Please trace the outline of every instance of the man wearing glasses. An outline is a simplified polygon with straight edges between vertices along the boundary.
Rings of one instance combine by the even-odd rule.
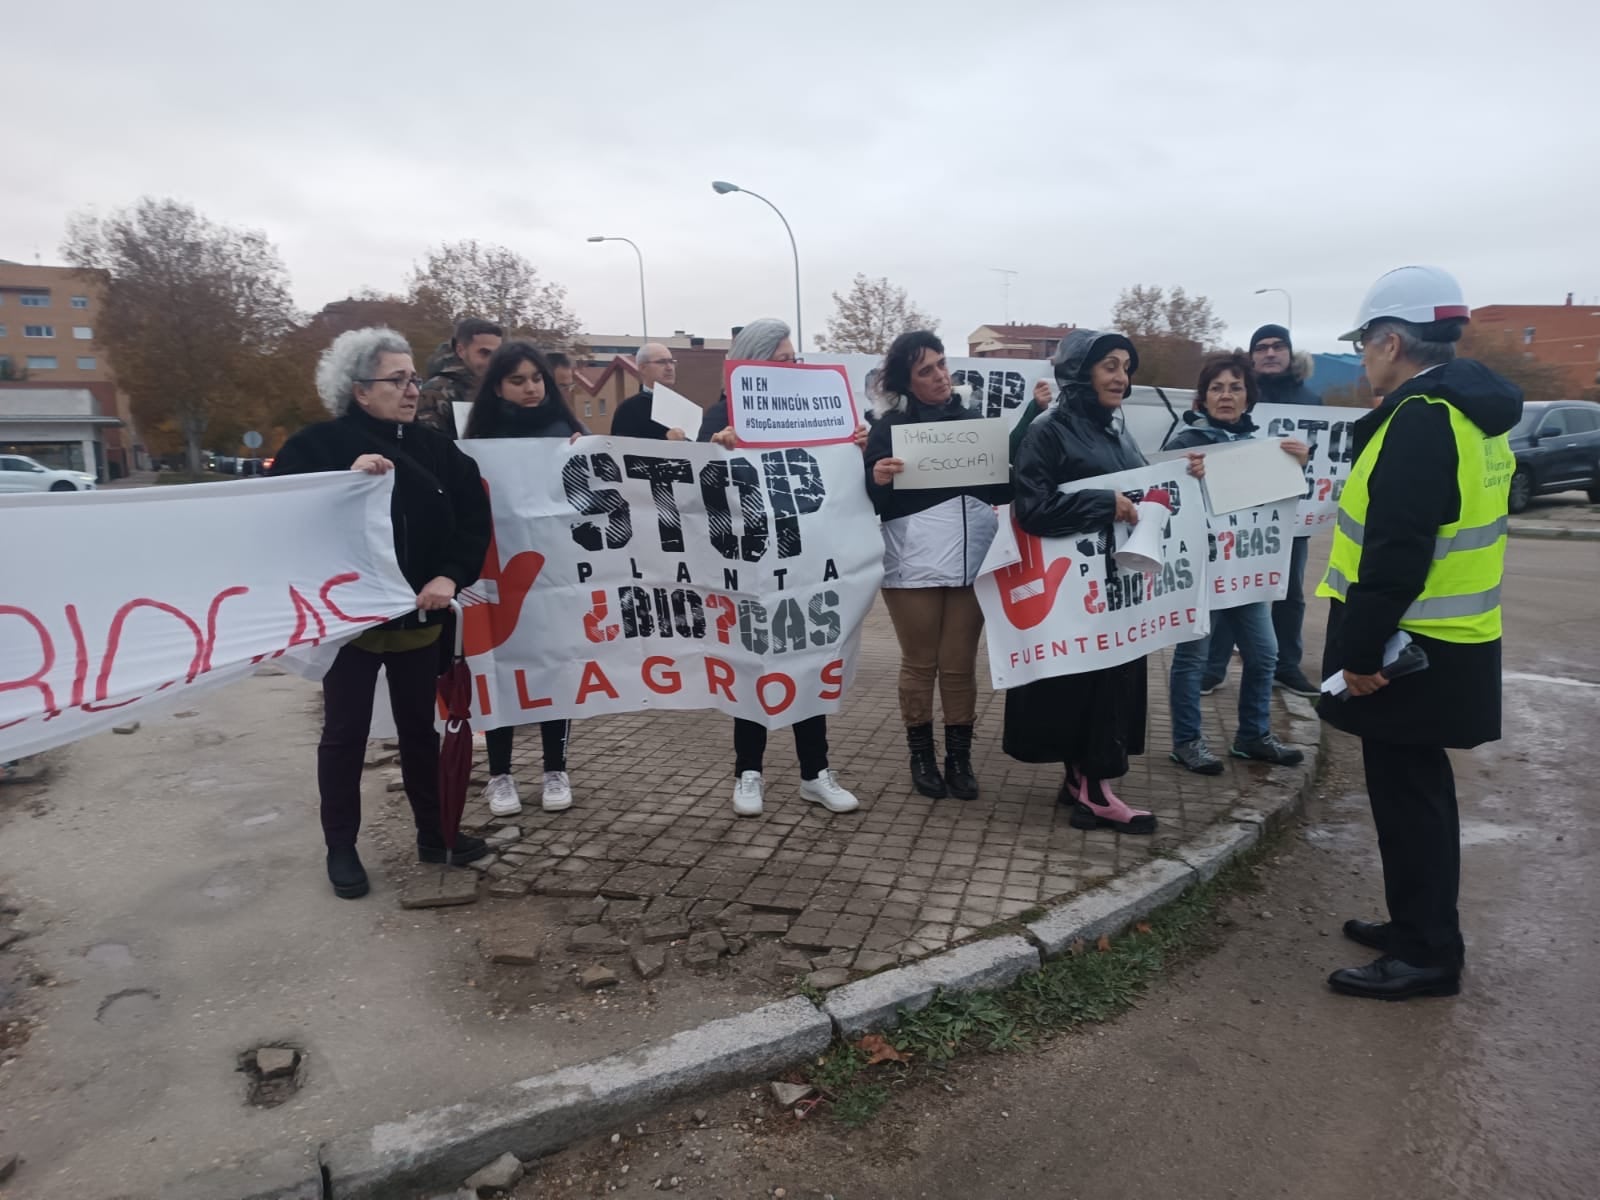
[[[440,346],[428,364],[429,377],[421,389],[416,418],[418,424],[430,427],[454,440],[458,435],[453,403],[471,403],[488,362],[503,340],[503,331],[501,325],[479,318],[466,318],[456,324],[451,341]]]
[[[635,362],[642,389],[619,405],[612,421],[611,432],[614,436],[643,438],[655,440],[688,440],[683,429],[671,428],[653,419],[652,392],[657,384],[672,386],[676,381],[676,362],[669,347],[659,343],[646,343],[636,352]]]

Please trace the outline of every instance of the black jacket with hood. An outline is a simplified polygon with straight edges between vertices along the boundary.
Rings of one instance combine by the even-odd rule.
[[[436,576],[448,577],[461,589],[478,580],[492,532],[490,506],[476,463],[445,436],[421,424],[376,419],[353,401],[344,415],[297,431],[279,452],[269,473],[273,476],[348,470],[363,454],[378,453],[395,462],[395,479],[391,511],[397,560],[406,581],[419,591]],[[382,628],[420,628],[414,611],[389,623]]]
[[[1420,401],[1402,404],[1407,398],[1425,396],[1448,401],[1489,437],[1508,432],[1522,416],[1522,394],[1516,386],[1476,361],[1461,359],[1424,372],[1386,396],[1382,405],[1352,426],[1353,452],[1358,457],[1387,420],[1388,428],[1368,482],[1369,497],[1357,583],[1350,585],[1345,602],[1331,601],[1323,664],[1325,678],[1341,670],[1370,675],[1381,667],[1383,646],[1423,587],[1434,556],[1439,528],[1460,519],[1457,448],[1446,408]],[[1385,743],[1469,748],[1501,737],[1501,643],[1460,644],[1413,634],[1430,659],[1429,669],[1397,679],[1373,695],[1342,700],[1324,697],[1318,709],[1325,720],[1344,731]]]
[[[1183,427],[1169,436],[1163,447],[1164,450],[1192,449],[1200,446],[1253,439],[1259,432],[1259,428],[1247,411],[1239,420],[1231,424],[1224,424],[1213,420],[1202,410],[1195,408],[1183,413],[1182,418]]]
[[[1256,381],[1260,392],[1259,403],[1311,406],[1321,406],[1324,402],[1319,395],[1308,387],[1305,381],[1310,377],[1312,370],[1312,358],[1303,352],[1296,352],[1291,355],[1290,368],[1282,375],[1270,376],[1256,374]]]
[[[1129,343],[1120,335],[1080,329],[1070,333],[1061,342],[1053,359],[1061,392],[1053,407],[1030,424],[1013,456],[1013,511],[1023,531],[1042,537],[1058,537],[1110,528],[1114,518],[1117,493],[1109,489],[1084,489],[1066,496],[1055,489],[1060,484],[1143,466],[1147,462],[1116,411],[1100,404],[1089,378],[1097,346],[1111,338],[1125,348]]]

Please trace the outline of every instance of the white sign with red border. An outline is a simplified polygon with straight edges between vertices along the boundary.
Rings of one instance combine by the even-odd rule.
[[[729,419],[740,447],[817,446],[851,442],[860,419],[846,371],[836,365],[728,361],[724,373]]]

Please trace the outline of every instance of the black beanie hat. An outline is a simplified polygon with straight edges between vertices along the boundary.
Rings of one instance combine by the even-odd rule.
[[[1284,326],[1276,324],[1268,324],[1256,329],[1250,340],[1249,349],[1253,352],[1258,343],[1269,338],[1280,338],[1292,353],[1293,347],[1289,330]]]

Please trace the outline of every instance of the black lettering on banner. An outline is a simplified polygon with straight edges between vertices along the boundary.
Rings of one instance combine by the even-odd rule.
[[[622,483],[622,475],[616,462],[609,453],[574,454],[562,468],[563,488],[568,501],[576,511],[585,516],[610,515],[604,533],[592,522],[577,522],[572,527],[573,541],[593,554],[603,548],[618,549],[626,546],[631,539],[631,515],[628,503],[619,490],[594,486],[593,480],[609,483]]]
[[[771,635],[773,653],[781,653],[788,650],[800,652],[806,649],[806,624],[804,612],[798,600],[788,597],[779,599],[772,614]]]
[[[654,626],[651,596],[645,589],[634,586],[626,586],[619,589],[620,613],[625,638],[633,639],[652,636]]]
[[[838,612],[839,596],[837,592],[829,590],[812,595],[809,607],[810,620],[813,627],[810,636],[813,646],[822,647],[836,643],[841,633],[841,620]]]
[[[839,579],[839,573],[835,561],[830,557],[826,562],[822,577],[823,582],[833,581]]]
[[[581,561],[576,565],[577,581],[581,583],[587,582],[592,576],[594,572],[594,566],[590,563]]]
[[[779,558],[791,558],[801,554],[802,544],[799,527],[799,516],[819,511],[825,498],[825,488],[817,462],[811,454],[800,447],[762,453],[765,480],[776,519],[778,554]]]
[[[765,606],[753,599],[744,599],[739,602],[739,624],[741,639],[746,649],[757,654],[766,654],[768,649],[767,626],[768,620]]]
[[[724,568],[724,590],[734,592],[739,591],[738,572],[736,568]]]
[[[725,559],[741,559],[746,562],[758,562],[765,556],[769,535],[769,526],[758,474],[755,467],[746,457],[710,461],[701,471],[700,480],[712,547]],[[727,494],[730,484],[738,491],[742,533],[735,537]]]
[[[680,561],[677,570],[675,578],[675,582],[692,584],[693,580],[687,563]]]
[[[629,478],[649,480],[653,499],[656,509],[662,550],[667,553],[682,553],[685,549],[681,518],[672,487],[674,483],[693,484],[692,466],[687,460],[663,458],[629,454],[624,459],[626,473]]]
[[[696,639],[705,639],[707,628],[703,602],[695,590],[677,589],[672,592],[672,608],[674,624],[680,636]]]

